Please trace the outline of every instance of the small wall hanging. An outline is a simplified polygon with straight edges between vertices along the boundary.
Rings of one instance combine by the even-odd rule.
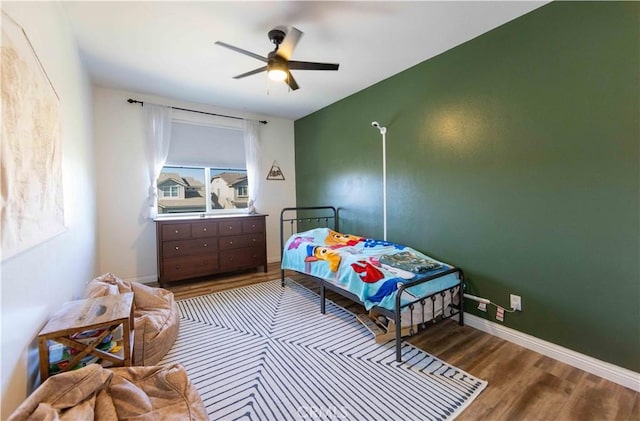
[[[277,163],[277,161],[274,161],[272,165],[266,178],[268,180],[285,180],[285,178],[280,168]]]

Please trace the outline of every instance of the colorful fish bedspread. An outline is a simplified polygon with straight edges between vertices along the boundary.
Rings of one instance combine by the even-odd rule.
[[[298,233],[290,237],[284,247],[281,269],[287,269],[311,275],[331,282],[356,295],[369,311],[374,305],[394,311],[396,294],[399,285],[447,271],[451,266],[431,258],[412,248],[390,242],[366,238],[337,232],[328,228],[318,228]],[[401,295],[401,306],[420,298],[456,286],[460,282],[456,274],[452,273],[409,288]]]

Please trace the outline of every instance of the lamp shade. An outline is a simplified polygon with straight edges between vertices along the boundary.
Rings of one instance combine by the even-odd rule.
[[[288,69],[285,61],[276,56],[270,59],[267,65],[267,72],[270,79],[276,81],[283,81],[287,79],[288,73]]]

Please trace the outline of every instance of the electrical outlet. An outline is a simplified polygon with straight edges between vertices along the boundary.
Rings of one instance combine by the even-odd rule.
[[[510,294],[510,304],[511,308],[518,311],[522,311],[522,307],[521,296]]]

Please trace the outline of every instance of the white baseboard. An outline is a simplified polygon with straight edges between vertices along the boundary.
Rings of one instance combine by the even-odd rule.
[[[518,331],[468,313],[464,313],[465,324],[469,326],[532,350],[539,353],[621,385],[640,393],[640,373],[635,372],[591,357]]]

